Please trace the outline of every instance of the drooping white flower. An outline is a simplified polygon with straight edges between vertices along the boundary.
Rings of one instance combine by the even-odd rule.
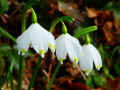
[[[86,75],[87,75],[92,71],[93,67],[93,61],[95,64],[95,66],[97,70],[101,70],[100,69],[102,66],[102,61],[101,56],[97,49],[91,44],[86,45],[86,44],[82,46],[83,56],[80,60],[80,66],[83,71],[85,71]]]
[[[22,55],[26,54],[24,53],[27,52],[29,47],[33,47],[36,52],[39,53],[40,53],[41,57],[44,58],[44,53],[46,53],[48,49],[48,46],[54,54],[55,50],[55,40],[53,35],[42,27],[37,23],[33,24],[31,24],[27,30],[21,35],[17,38],[17,48],[19,51],[19,55],[22,51]]]
[[[56,40],[56,54],[58,59],[61,63],[62,64],[63,64],[63,60],[65,60],[67,55],[67,52],[69,56],[72,61],[73,63],[74,61],[73,66],[74,67],[77,65],[78,61],[80,58],[80,53],[82,56],[82,48],[78,40],[79,39],[77,39],[73,37],[69,34],[67,33],[68,34],[63,34],[59,36]]]

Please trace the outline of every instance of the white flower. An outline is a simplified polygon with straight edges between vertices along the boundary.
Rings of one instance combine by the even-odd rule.
[[[42,27],[37,23],[33,24],[31,24],[27,30],[21,35],[17,38],[17,48],[19,51],[19,55],[22,51],[22,55],[26,54],[24,53],[27,52],[29,47],[33,47],[36,52],[39,53],[40,53],[41,57],[44,58],[44,53],[46,53],[48,49],[48,46],[51,50],[53,54],[55,51],[55,40],[53,35]]]
[[[83,71],[85,71],[86,75],[87,75],[92,71],[93,67],[93,61],[95,64],[95,66],[97,70],[101,70],[100,69],[102,66],[102,61],[101,56],[97,49],[91,44],[86,45],[86,44],[82,46],[83,56],[80,60],[80,66]]]
[[[62,64],[63,64],[63,60],[65,60],[67,55],[67,52],[69,56],[72,61],[73,63],[74,61],[73,67],[75,67],[77,65],[78,61],[80,58],[80,53],[82,56],[82,48],[78,40],[79,39],[77,39],[73,37],[67,33],[68,34],[63,34],[59,36],[56,40],[56,54],[58,59],[61,63]]]

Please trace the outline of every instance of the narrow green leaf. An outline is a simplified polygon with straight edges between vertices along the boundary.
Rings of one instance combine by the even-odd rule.
[[[112,60],[114,55],[116,51],[120,49],[120,46],[116,46],[113,51],[110,57],[109,66],[110,68]]]
[[[54,20],[52,24],[50,30],[49,28],[49,32],[52,32],[57,23],[58,23],[62,21],[67,21],[72,23],[74,20],[74,18],[67,16],[62,16],[64,17],[59,17]]]
[[[12,90],[14,90],[14,86],[12,74],[10,70],[10,67],[8,70],[9,74],[10,84]]]
[[[9,37],[12,41],[16,42],[16,38],[15,38],[5,30],[4,29],[0,27],[0,31],[5,35]]]
[[[5,0],[0,0],[0,14],[2,14],[7,11],[9,6],[8,7],[8,2]]]
[[[5,68],[5,63],[4,59],[0,56],[0,77],[3,73]]]
[[[10,66],[10,68],[7,69],[9,70],[10,69],[11,74],[12,73],[14,64],[14,60],[12,60],[12,62]],[[8,70],[7,77],[7,87],[8,89],[8,84],[10,80],[10,74]]]
[[[92,32],[96,30],[97,30],[97,26],[91,26],[86,28],[85,28],[79,31],[73,35],[74,37],[79,39],[82,35]]]
[[[11,50],[11,47],[7,44],[1,44],[0,47],[0,53],[2,51],[6,51]]]

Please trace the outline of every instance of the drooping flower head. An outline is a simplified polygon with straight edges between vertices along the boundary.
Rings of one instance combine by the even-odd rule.
[[[85,71],[86,75],[87,75],[92,71],[93,67],[93,61],[95,64],[95,66],[97,70],[101,70],[100,69],[102,66],[102,61],[101,56],[97,49],[91,44],[90,45],[90,40],[88,36],[86,36],[86,44],[85,44],[82,46],[83,56],[80,60],[80,66],[83,71]]]
[[[48,46],[54,54],[55,50],[55,40],[53,35],[42,27],[42,26],[39,25],[36,20],[38,19],[34,19],[34,21],[33,19],[34,23],[32,23],[26,31],[21,35],[17,38],[17,48],[19,52],[19,55],[22,51],[22,55],[26,54],[24,53],[28,51],[29,47],[33,47],[36,52],[40,54],[43,59],[44,57],[44,53],[46,53],[48,49]],[[36,17],[35,17],[33,18],[38,18]]]
[[[80,55],[79,54],[83,55],[82,54],[82,49],[80,44],[78,40],[79,39],[77,39],[73,37],[69,34],[67,33],[67,29],[65,25],[64,26],[64,22],[63,24],[62,22],[63,26],[62,30],[63,34],[59,36],[56,40],[56,53],[57,57],[61,64],[63,64],[63,60],[65,60],[67,55],[68,53],[68,55],[72,61],[73,62],[73,66],[74,68],[77,64],[79,59],[80,59]]]

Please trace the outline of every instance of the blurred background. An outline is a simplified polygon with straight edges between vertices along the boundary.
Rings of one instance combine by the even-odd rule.
[[[37,15],[38,19],[38,23],[42,26],[47,30],[49,30],[52,23],[57,17],[64,16],[70,16],[74,18],[75,20],[73,23],[65,22],[66,25],[70,34],[73,35],[80,30],[86,27],[96,25],[99,29],[89,34],[91,41],[91,42],[99,51],[102,57],[102,60],[103,66],[100,71],[97,71],[94,67],[94,69],[87,78],[81,70],[79,64],[76,68],[72,68],[72,62],[70,62],[68,55],[67,58],[64,62],[64,63],[61,67],[52,86],[52,90],[108,90],[119,90],[120,88],[120,1],[118,0],[103,0],[105,1],[99,0],[42,0],[32,6],[34,9]],[[29,0],[0,0],[0,56],[0,85],[3,89],[4,90],[6,88],[6,84],[8,68],[13,66],[13,72],[12,72],[15,88],[17,85],[19,61],[20,57],[17,53],[16,44],[1,31],[4,30],[11,34],[13,37],[17,38],[21,33],[21,23],[22,12],[24,7],[28,1]],[[58,63],[56,56],[54,60],[52,60],[52,56],[50,50],[45,54],[45,58],[43,59],[33,87],[33,90],[44,90],[47,86],[52,75]],[[36,54],[34,50],[30,49],[26,54],[25,57],[24,68],[23,79],[23,83],[22,88],[25,90],[27,89],[37,62],[39,58],[39,54]],[[62,32],[61,31],[62,24],[60,23],[58,24],[57,24],[53,31],[53,35],[57,38]],[[27,27],[31,24],[31,12],[32,11],[28,10],[26,15],[26,19]],[[85,39],[84,35],[83,35],[80,40],[81,45],[85,44],[84,39]],[[8,85],[8,89],[10,89],[10,85]]]

